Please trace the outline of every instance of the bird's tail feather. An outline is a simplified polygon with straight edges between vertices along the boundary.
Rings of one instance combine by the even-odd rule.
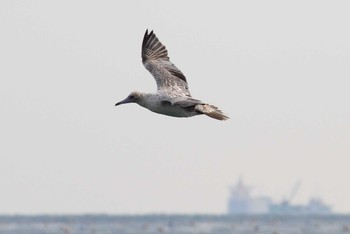
[[[227,116],[220,110],[215,106],[207,104],[202,104],[200,105],[196,105],[195,110],[210,117],[219,120],[227,120],[230,118]]]

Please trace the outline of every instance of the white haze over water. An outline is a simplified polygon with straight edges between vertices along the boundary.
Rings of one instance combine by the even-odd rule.
[[[255,186],[254,195],[267,195],[278,201],[289,194],[295,182],[300,179],[303,184],[293,202],[305,204],[310,197],[319,196],[332,205],[336,212],[350,212],[350,188],[347,181],[350,176],[350,110],[349,106],[350,94],[350,33],[348,29],[350,18],[348,1],[220,1],[99,1],[19,1],[2,0],[0,4],[0,131],[0,182],[1,186],[0,213],[90,213],[95,212],[125,214],[156,213],[225,213],[229,188],[242,174],[247,183]],[[177,119],[152,113],[136,105],[113,106],[134,90],[155,91],[155,82],[141,63],[140,50],[143,34],[147,28],[154,31],[168,49],[171,60],[186,76],[193,96],[218,106],[232,118],[225,123],[200,116],[188,119]]]

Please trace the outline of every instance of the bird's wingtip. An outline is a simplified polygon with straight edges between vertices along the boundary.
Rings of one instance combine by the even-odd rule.
[[[149,36],[153,34],[154,33],[152,29],[149,33],[149,29],[146,29],[145,34],[145,36]]]

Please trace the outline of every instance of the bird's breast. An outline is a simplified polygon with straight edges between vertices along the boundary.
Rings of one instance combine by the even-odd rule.
[[[157,100],[149,100],[142,103],[138,103],[142,106],[148,109],[153,112],[160,114],[176,117],[190,117],[196,115],[197,115],[197,113],[188,109],[176,106],[174,106],[169,102]]]

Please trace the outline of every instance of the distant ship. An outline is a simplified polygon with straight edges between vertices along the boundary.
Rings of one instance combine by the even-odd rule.
[[[332,210],[330,206],[326,204],[319,198],[314,198],[310,199],[306,205],[295,205],[291,204],[292,199],[294,198],[300,186],[300,181],[297,182],[292,191],[288,199],[286,199],[279,203],[274,203],[270,197],[264,196],[254,197],[250,195],[251,189],[252,188],[244,184],[242,179],[240,178],[238,182],[235,186],[231,188],[231,194],[228,203],[228,214],[232,215],[247,214],[265,214],[288,215],[324,215],[331,214]]]

